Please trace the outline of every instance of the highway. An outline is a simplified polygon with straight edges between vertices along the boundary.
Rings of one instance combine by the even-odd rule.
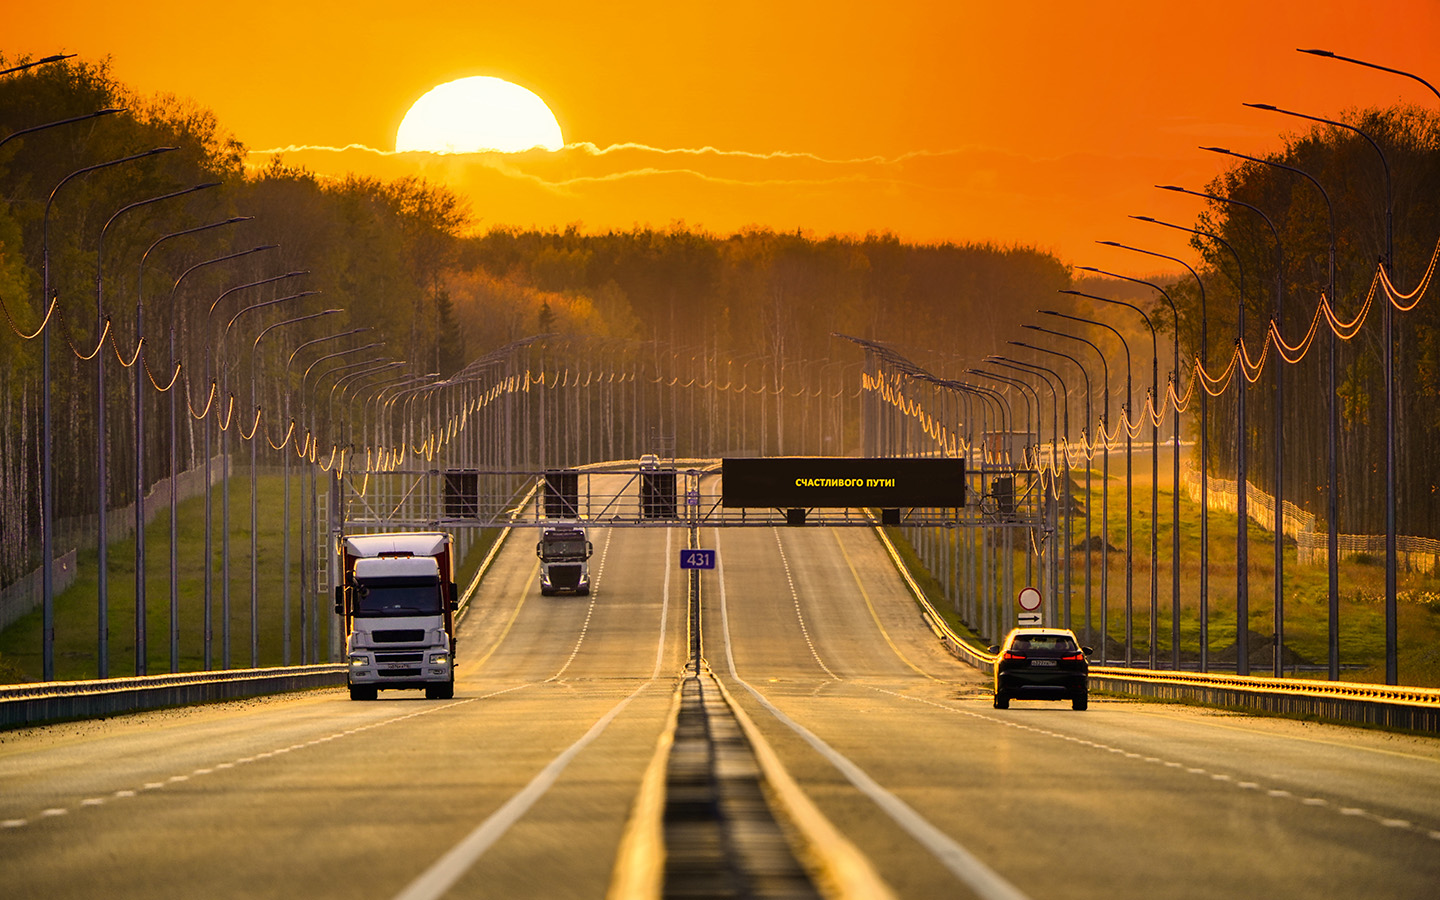
[[[532,531],[515,531],[471,603],[460,629],[456,699],[427,701],[420,692],[384,692],[376,702],[356,703],[335,689],[0,733],[0,890],[7,898],[108,897],[603,897],[637,796],[660,741],[687,653],[686,580],[677,566],[685,531],[665,528],[596,529],[590,597],[538,595]],[[1440,740],[1096,697],[1086,713],[1063,704],[1017,701],[1006,712],[991,708],[985,677],[948,656],[922,622],[879,541],[865,529],[737,528],[701,531],[701,545],[719,550],[720,568],[702,577],[704,658],[806,796],[899,897],[1169,897],[1300,896],[1433,897],[1440,880]]]

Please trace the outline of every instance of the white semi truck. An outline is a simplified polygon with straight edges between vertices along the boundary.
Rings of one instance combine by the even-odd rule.
[[[560,591],[572,591],[580,595],[588,595],[590,588],[588,561],[592,553],[592,546],[586,535],[585,528],[577,523],[557,523],[546,525],[542,530],[541,540],[537,543],[536,552],[541,561],[540,572],[540,590],[542,595],[550,596]]]
[[[453,540],[448,533],[351,534],[342,540],[342,582],[336,586],[335,612],[343,616],[346,636],[349,692],[352,700],[375,700],[380,689],[424,689],[428,699],[451,699],[454,694],[455,627],[453,618],[459,602],[454,579]]]

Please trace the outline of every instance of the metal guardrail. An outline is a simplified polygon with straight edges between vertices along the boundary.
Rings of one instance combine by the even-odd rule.
[[[1265,677],[1190,673],[1105,667],[1090,667],[1091,688],[1135,696],[1281,714],[1307,716],[1352,723],[1440,734],[1440,690],[1336,681],[1318,681]]]
[[[0,730],[59,720],[92,718],[166,707],[249,697],[265,694],[343,685],[347,682],[345,664],[329,664],[141,676],[100,680],[35,683],[0,687]]]
[[[1124,695],[1288,715],[1315,717],[1334,721],[1440,734],[1440,689],[1339,682],[1196,673],[1092,666],[1089,671],[1091,688]],[[953,656],[985,672],[992,672],[996,657],[976,648],[955,633],[927,599],[882,528],[876,525],[875,531],[921,609],[922,619]]]
[[[346,665],[342,663],[142,676],[96,680],[47,682],[0,686],[0,730],[57,721],[102,717],[159,708],[237,699],[320,687],[341,686],[347,683]],[[468,611],[470,599],[511,531],[507,528],[499,535],[461,599],[457,620]],[[526,502],[534,497],[533,486]]]

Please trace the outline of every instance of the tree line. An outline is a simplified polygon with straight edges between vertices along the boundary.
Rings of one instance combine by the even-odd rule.
[[[1366,315],[1353,337],[1336,341],[1336,398],[1339,405],[1339,531],[1373,535],[1384,532],[1385,396],[1382,306],[1391,300],[1374,279],[1382,260],[1398,291],[1407,293],[1426,281],[1440,240],[1440,208],[1432,200],[1440,190],[1440,116],[1414,107],[1350,111],[1338,119],[1362,132],[1322,124],[1286,138],[1282,149],[1262,159],[1237,162],[1212,181],[1204,192],[1224,199],[1206,201],[1189,243],[1201,258],[1208,343],[1202,347],[1200,291],[1189,274],[1167,287],[1181,309],[1181,337],[1188,354],[1222,367],[1234,348],[1241,303],[1246,313],[1245,345],[1258,355],[1272,319],[1289,345],[1303,339],[1325,294],[1342,324]],[[1272,347],[1265,374],[1247,391],[1250,482],[1274,493],[1274,372],[1283,370],[1282,431],[1284,495],[1325,521],[1330,323],[1322,317],[1317,338],[1299,363],[1281,365]],[[1440,472],[1431,455],[1440,442],[1440,308],[1433,286],[1409,312],[1394,311],[1394,386],[1397,409],[1397,532],[1440,538]],[[1212,403],[1212,469],[1234,472],[1236,391],[1233,386]],[[1332,234],[1334,249],[1334,290],[1329,287]]]

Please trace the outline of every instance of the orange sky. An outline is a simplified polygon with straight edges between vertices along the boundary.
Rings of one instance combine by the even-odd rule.
[[[680,221],[723,233],[753,224],[825,234],[889,230],[907,239],[1024,243],[1055,251],[1068,262],[1126,271],[1153,271],[1131,254],[1093,245],[1108,238],[1173,254],[1185,253],[1183,235],[1128,220],[1132,212],[1189,224],[1198,206],[1151,186],[1171,182],[1200,190],[1223,162],[1196,145],[1217,144],[1251,154],[1273,149],[1293,120],[1240,107],[1243,101],[1266,102],[1320,115],[1399,101],[1440,104],[1412,80],[1294,53],[1296,47],[1319,47],[1415,72],[1440,85],[1440,1],[1334,0],[1165,4],[1150,2],[890,2],[738,0],[709,4],[551,0],[544,4],[438,0],[417,4],[253,1],[239,6],[160,0],[136,4],[53,0],[7,8],[0,46],[7,55],[67,52],[112,59],[117,77],[142,93],[175,92],[209,107],[253,152],[288,147],[287,160],[324,174],[354,171],[388,178],[419,173],[468,195],[480,225],[619,227]],[[500,76],[536,92],[554,109],[569,147],[553,154],[391,155],[396,128],[412,102],[437,83],[472,75]]]

